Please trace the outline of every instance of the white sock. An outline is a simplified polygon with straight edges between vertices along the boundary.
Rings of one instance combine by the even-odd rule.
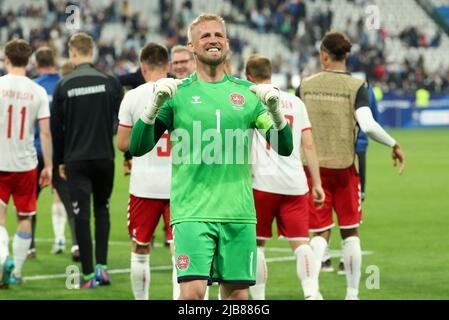
[[[67,219],[67,216],[65,208],[62,202],[58,202],[60,203],[53,203],[52,208],[52,220],[53,228],[55,236],[55,243],[61,242],[65,243],[65,227]]]
[[[21,232],[17,232],[13,239],[13,257],[15,264],[14,275],[21,277],[23,265],[27,257],[28,250],[30,246],[31,242],[31,233]]]
[[[342,247],[345,269],[347,284],[347,293],[353,295],[357,295],[358,293],[359,286],[361,274],[361,266],[362,260],[360,240],[357,236],[351,236],[342,241]]]
[[[264,252],[264,247],[257,247],[257,257],[256,280],[256,284],[250,287],[250,292],[253,300],[265,300],[265,290],[267,279],[267,267]]]
[[[328,260],[329,258],[330,260],[330,256],[329,251],[330,243],[327,243],[323,256],[322,260],[320,261],[324,262]]]
[[[150,275],[150,254],[141,254],[131,253],[131,283],[134,296],[136,300],[149,300]]]
[[[3,266],[6,260],[9,255],[9,239],[7,231],[5,227],[4,226],[0,226],[0,267],[4,267]]]
[[[177,270],[174,256],[172,256],[172,264],[173,268],[172,275],[172,296],[173,300],[178,300],[180,295],[180,286],[177,280]]]
[[[300,279],[304,294],[304,298],[315,297],[318,293],[318,280],[317,271],[315,267],[316,263],[316,259],[310,245],[301,245],[295,250],[295,254],[297,263],[296,266],[298,278]]]
[[[321,262],[322,262],[325,251],[328,246],[327,240],[320,236],[314,236],[310,242],[310,245],[312,249],[315,256],[316,264],[316,268],[317,276],[318,276],[321,269]]]

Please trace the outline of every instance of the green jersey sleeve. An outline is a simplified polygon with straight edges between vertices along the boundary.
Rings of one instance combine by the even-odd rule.
[[[282,130],[274,130],[273,122],[271,118],[260,103],[259,104],[263,110],[257,117],[255,123],[255,127],[264,135],[266,140],[280,156],[288,156],[292,153],[293,149],[293,141],[291,129],[288,123]],[[257,111],[261,109],[256,108]]]
[[[130,155],[139,157],[144,155],[152,150],[159,140],[162,135],[167,129],[164,122],[156,118],[155,124],[145,124],[140,118],[136,123],[133,128],[130,140],[129,151]]]
[[[160,120],[164,123],[166,127],[169,131],[173,129],[173,100],[171,99],[165,103],[160,110],[160,111],[157,117]]]
[[[254,110],[254,121],[252,125],[252,129],[257,129],[263,133],[265,134],[273,125],[273,123],[271,119],[268,114],[267,110],[265,109],[260,101],[259,100]]]
[[[265,134],[273,127],[273,122],[271,118],[268,114],[269,113],[265,111],[256,118],[255,127],[260,131]]]

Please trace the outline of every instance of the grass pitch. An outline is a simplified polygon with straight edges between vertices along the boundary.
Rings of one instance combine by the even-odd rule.
[[[363,250],[371,254],[363,256],[362,276],[360,290],[360,299],[449,299],[447,268],[449,257],[448,245],[449,241],[448,225],[449,217],[449,130],[444,129],[428,130],[390,130],[394,137],[398,139],[406,153],[407,165],[404,175],[399,177],[396,169],[391,166],[390,149],[370,141],[367,159],[367,198],[363,205],[364,223],[360,229]],[[63,255],[50,255],[53,235],[51,224],[51,196],[49,188],[43,191],[38,203],[37,248],[37,259],[26,261],[23,272],[28,282],[23,285],[0,291],[0,299],[133,299],[129,280],[130,248],[127,232],[128,178],[123,177],[122,156],[118,153],[116,159],[116,175],[111,204],[111,231],[109,253],[109,268],[113,273],[111,286],[92,290],[70,290],[66,288],[66,267],[72,265],[68,249]],[[287,242],[272,239],[267,245],[268,270],[267,299],[284,300],[303,299],[299,281],[296,275],[294,259]],[[162,224],[157,229],[156,246],[151,255],[151,276],[150,299],[171,299],[171,262],[169,249],[163,245]],[[325,299],[343,299],[345,295],[345,277],[333,273],[320,274],[320,288]],[[11,240],[16,226],[14,212],[10,201],[8,216],[8,229]],[[333,250],[340,250],[340,241],[338,230],[334,229],[331,244]],[[366,284],[373,284],[373,270],[378,270],[378,288],[369,289]],[[212,286],[210,299],[217,299],[217,286]],[[338,266],[338,257],[333,259],[334,268]],[[70,240],[67,226],[66,235]]]

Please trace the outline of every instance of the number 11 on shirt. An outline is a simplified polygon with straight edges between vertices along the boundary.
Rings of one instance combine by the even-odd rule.
[[[12,128],[12,122],[13,110],[13,106],[11,105],[10,104],[7,110],[8,114],[7,139],[11,139],[12,133],[11,134]],[[24,131],[26,115],[26,107],[24,106],[21,110],[21,117],[20,136],[20,140],[23,140],[24,138]]]

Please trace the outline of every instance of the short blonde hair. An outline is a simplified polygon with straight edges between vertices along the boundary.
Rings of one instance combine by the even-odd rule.
[[[246,61],[245,71],[246,75],[250,75],[256,79],[260,81],[267,80],[271,79],[272,73],[272,67],[271,60],[267,57],[262,55],[256,54],[252,54]]]
[[[188,41],[192,41],[192,37],[193,29],[199,24],[206,21],[215,21],[220,23],[223,27],[226,36],[226,24],[224,20],[221,16],[215,14],[205,13],[206,14],[202,14],[199,16],[189,25],[188,30]]]
[[[185,46],[183,45],[177,45],[172,48],[170,53],[171,55],[172,56],[177,53],[185,52],[189,54],[190,59],[193,59],[194,57],[193,53]]]
[[[94,43],[93,39],[91,36],[86,33],[82,32],[72,35],[72,36],[69,41],[69,48],[74,48],[80,55],[85,56],[89,56],[93,55]]]

